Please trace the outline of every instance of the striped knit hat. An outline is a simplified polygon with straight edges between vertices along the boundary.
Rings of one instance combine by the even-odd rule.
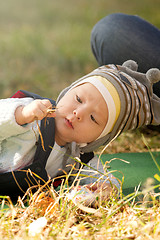
[[[152,87],[153,83],[160,81],[160,71],[157,69],[151,69],[145,74],[137,72],[137,65],[133,60],[129,60],[121,66],[117,65],[107,65],[100,67],[89,74],[80,79],[75,82],[70,86],[62,91],[59,96],[57,100],[58,101],[64,96],[67,91],[76,86],[84,82],[90,82],[100,91],[106,102],[108,107],[109,113],[109,119],[105,128],[100,136],[94,142],[90,143],[80,149],[84,152],[89,152],[94,150],[98,147],[102,145],[107,145],[121,133],[129,129],[133,129],[138,128],[142,126],[151,124],[156,125],[160,125],[160,98],[153,94]]]

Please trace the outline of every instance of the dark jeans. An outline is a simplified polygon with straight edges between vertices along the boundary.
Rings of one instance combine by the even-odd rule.
[[[94,27],[92,31],[91,38],[91,44],[92,50],[97,60],[99,65],[112,64],[121,64],[125,61],[129,59],[135,60],[139,65],[138,71],[145,73],[148,69],[153,68],[160,68],[160,30],[151,24],[141,18],[137,16],[116,13],[107,16],[99,21]],[[160,81],[153,86],[154,92],[160,97]]]

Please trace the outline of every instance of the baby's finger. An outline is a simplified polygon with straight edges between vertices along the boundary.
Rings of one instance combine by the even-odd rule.
[[[51,118],[51,117],[55,118],[56,116],[56,112],[55,111],[53,112],[49,112],[47,113],[47,117]]]
[[[40,101],[42,102],[41,103],[47,108],[52,108],[52,104],[48,99],[44,99]]]
[[[40,104],[39,108],[40,106],[41,111],[43,111],[46,115],[48,113],[48,109],[51,109],[52,107],[52,105],[50,101],[46,99],[42,100],[41,100]]]
[[[34,113],[35,119],[42,120],[45,116],[46,118],[46,113],[40,109],[36,109],[36,111]]]
[[[40,118],[40,120],[45,117],[47,116],[48,112],[48,111],[52,106],[51,102],[48,100],[44,100],[46,99],[42,100],[36,102],[36,99],[35,102],[36,104],[35,107],[36,105],[35,109],[36,115],[38,114],[37,118],[38,117]]]

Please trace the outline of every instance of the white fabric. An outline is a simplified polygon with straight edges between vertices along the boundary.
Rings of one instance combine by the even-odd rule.
[[[47,161],[46,168],[45,168],[49,176],[52,178],[56,176],[57,172],[58,171],[62,169],[62,163],[63,157],[66,152],[66,148],[65,147],[61,147],[56,143],[55,143],[53,148],[49,156]]]
[[[0,100],[0,172],[7,172],[12,170],[16,170],[25,166],[29,164],[32,160],[36,150],[35,142],[37,141],[35,134],[38,136],[38,131],[36,123],[27,124],[23,126],[18,125],[16,122],[14,113],[17,107],[21,105],[27,105],[34,100],[31,98],[11,98],[5,99]]]

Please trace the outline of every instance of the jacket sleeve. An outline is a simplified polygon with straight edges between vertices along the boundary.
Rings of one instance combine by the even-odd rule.
[[[9,98],[7,99],[1,99],[0,102],[0,139],[6,138],[22,133],[26,132],[30,126],[28,124],[24,126],[21,126],[16,123],[15,116],[15,111],[18,106],[22,105],[26,105],[30,103],[30,102],[34,100],[31,98],[25,98],[21,99],[13,98],[15,99]]]
[[[19,169],[26,166],[30,164],[31,160],[33,157],[36,150],[36,145],[35,145],[38,134],[38,130],[37,126],[35,122],[21,126],[22,125],[18,125],[15,119],[15,110],[18,106],[23,105],[29,104],[33,100],[30,98],[23,99],[5,99],[0,100],[0,173],[7,172],[13,170]]]

